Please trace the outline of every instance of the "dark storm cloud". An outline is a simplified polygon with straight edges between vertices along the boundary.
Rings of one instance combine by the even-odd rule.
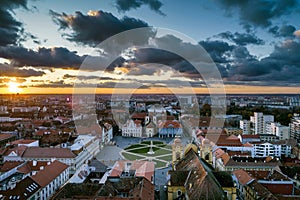
[[[275,26],[269,29],[269,32],[273,34],[276,37],[280,37],[291,38],[295,37],[294,33],[296,30],[296,28],[294,26],[290,25],[284,25],[281,27]]]
[[[0,0],[0,45],[3,46],[11,44],[16,44],[18,41],[23,30],[22,27],[22,23],[16,19],[15,18],[12,11],[17,8],[21,7],[27,9],[27,0],[14,0],[6,1],[2,0],[1,2]]]
[[[228,13],[226,14],[232,14],[236,9],[242,24],[249,27],[249,25],[264,27],[269,27],[272,23],[273,20],[282,16],[287,15],[291,13],[296,10],[299,5],[298,0],[255,0],[257,1],[249,0],[217,0]]]
[[[211,57],[214,62],[219,63],[227,63],[229,58],[228,58],[230,54],[229,53],[234,49],[234,45],[231,45],[226,42],[222,41],[213,41],[208,40],[204,41],[200,41],[199,43],[208,53]]]
[[[268,56],[260,60],[252,56],[244,49],[244,54],[249,56],[242,57],[242,56],[238,59],[234,59],[234,62],[231,62],[228,72],[228,76],[225,80],[232,81],[239,81],[235,83],[240,83],[243,81],[252,81],[254,85],[256,80],[261,85],[273,85],[292,86],[300,84],[300,59],[298,55],[300,51],[300,43],[290,40],[288,40],[280,45],[275,47],[274,51]]]
[[[226,39],[233,42],[237,45],[241,45],[244,46],[250,44],[259,45],[263,45],[264,43],[264,41],[252,33],[237,33],[239,32],[232,33],[229,31],[225,32],[216,35],[224,39]]]
[[[157,0],[116,0],[116,9],[117,7],[118,11],[123,12],[130,11],[128,10],[140,8],[141,6],[146,5],[150,7],[150,9],[162,15],[165,15],[160,9],[162,6],[163,5],[161,1]]]
[[[5,64],[0,64],[0,72],[1,76],[16,77],[26,77],[37,76],[41,76],[45,74],[46,73],[40,70],[28,69],[12,67],[12,66]]]
[[[98,44],[109,37],[124,31],[136,28],[148,27],[147,23],[141,20],[133,18],[126,17],[119,19],[110,13],[102,11],[95,11],[86,15],[85,15],[77,11],[75,15],[70,15],[63,13],[61,14],[50,10],[50,14],[54,22],[60,26],[60,29],[64,30],[69,29],[73,33],[65,33],[64,35],[68,40],[76,42],[81,44],[85,44],[94,46]]]
[[[79,56],[74,52],[70,51],[67,49],[62,47],[46,48],[42,47],[35,51],[19,46],[9,46],[7,47],[0,47],[0,57],[5,58],[11,60],[12,64],[19,67],[26,66],[52,67],[63,68],[78,68],[81,64],[85,57],[86,56]]]

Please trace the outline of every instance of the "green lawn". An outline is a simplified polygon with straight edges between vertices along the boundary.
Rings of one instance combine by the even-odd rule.
[[[172,159],[172,155],[168,155],[164,156],[157,157],[155,158],[163,160],[167,161],[171,161]]]
[[[150,145],[151,141],[144,141],[139,144],[134,144],[125,148],[125,152],[122,152],[122,156],[126,159],[131,160],[151,160],[156,163],[155,167],[157,168],[161,168],[166,166],[166,163],[171,161],[173,156],[169,155],[172,153],[172,147],[160,141],[152,141],[153,146],[152,148],[155,153],[151,155],[149,154],[148,154],[150,147],[147,145]],[[163,162],[156,159],[160,159],[167,162]],[[129,153],[134,153],[139,155],[133,155]]]
[[[139,160],[144,159],[144,157],[136,155],[132,155],[132,154],[125,152],[123,152],[121,153],[124,158],[128,160]]]
[[[125,148],[125,150],[137,148],[144,147],[147,145],[141,144],[134,144],[132,145],[131,145]]]
[[[155,166],[155,168],[159,168],[166,167],[166,163],[164,162],[158,161],[160,160],[153,159],[152,161],[156,163]]]

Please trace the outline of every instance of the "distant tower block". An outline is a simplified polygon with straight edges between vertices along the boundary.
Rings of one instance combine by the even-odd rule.
[[[182,157],[183,147],[183,146],[180,138],[176,136],[172,145],[172,164],[173,170],[175,165]]]

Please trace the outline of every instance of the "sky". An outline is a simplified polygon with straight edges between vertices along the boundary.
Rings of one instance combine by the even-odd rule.
[[[214,87],[223,89],[227,93],[247,94],[252,93],[299,93],[300,77],[300,0],[191,0],[187,1],[177,0],[19,0],[0,1],[0,93],[46,93],[57,94],[74,92],[74,88],[82,92],[110,93],[114,91],[121,93],[133,92],[142,93],[188,93],[192,91],[199,93],[210,93]]]

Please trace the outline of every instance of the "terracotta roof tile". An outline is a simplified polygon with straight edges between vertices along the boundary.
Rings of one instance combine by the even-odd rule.
[[[42,187],[44,187],[46,186],[58,176],[69,167],[65,164],[56,160],[51,163],[51,164],[44,167],[44,169],[37,172],[36,175],[31,176],[32,179],[38,184]]]
[[[24,153],[23,156],[25,158],[73,158],[77,157],[75,155],[70,149],[66,148],[52,148],[44,147],[46,148],[36,147],[28,147]]]
[[[6,161],[6,163],[5,161],[1,167],[0,172],[6,172],[14,168],[23,164],[25,162],[23,161]]]
[[[255,179],[253,178],[245,171],[241,169],[239,170],[237,170],[233,171],[233,173],[238,180],[242,185],[245,185],[249,183]]]
[[[15,137],[15,135],[3,133],[1,133],[0,136],[0,141],[5,140],[10,138]]]

